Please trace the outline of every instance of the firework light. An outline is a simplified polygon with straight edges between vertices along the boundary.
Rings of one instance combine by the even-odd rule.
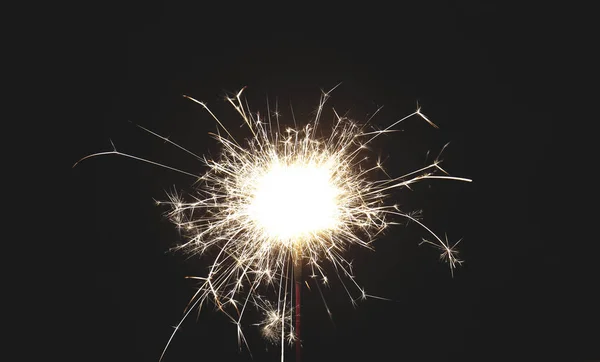
[[[168,218],[187,236],[186,242],[176,248],[189,253],[201,255],[210,250],[215,256],[206,275],[194,277],[201,284],[163,350],[162,359],[177,330],[193,309],[199,309],[208,301],[212,302],[236,324],[239,346],[247,344],[241,327],[248,307],[258,308],[265,319],[256,323],[266,340],[281,344],[281,357],[283,361],[285,341],[298,344],[299,315],[293,324],[293,310],[299,308],[299,288],[293,289],[294,279],[299,285],[302,269],[308,270],[310,279],[317,286],[328,283],[328,271],[340,280],[352,303],[370,297],[353,277],[352,264],[344,257],[347,247],[357,245],[372,249],[372,242],[384,229],[403,220],[417,223],[427,235],[423,242],[439,248],[452,273],[460,262],[454,245],[439,237],[418,219],[418,213],[401,211],[397,205],[386,203],[386,196],[395,189],[409,188],[411,184],[425,179],[472,180],[451,176],[441,168],[439,156],[431,164],[402,176],[389,176],[379,161],[371,162],[364,154],[372,141],[409,118],[418,117],[437,127],[419,109],[382,130],[367,129],[368,121],[361,125],[333,111],[333,127],[321,130],[319,123],[330,92],[323,92],[313,119],[301,127],[283,127],[279,112],[268,112],[266,117],[251,112],[242,97],[242,90],[228,100],[241,116],[251,136],[243,142],[235,139],[219,119],[204,103],[188,98],[204,107],[219,125],[219,131],[213,135],[222,148],[218,158],[199,157],[207,167],[207,172],[197,178],[194,193],[185,197],[177,192],[169,193],[169,201],[157,202],[169,206]],[[114,150],[84,157],[112,154],[122,155],[172,169],[173,168]],[[186,151],[191,152],[155,133],[144,128],[148,132]],[[290,302],[296,296],[296,306]]]

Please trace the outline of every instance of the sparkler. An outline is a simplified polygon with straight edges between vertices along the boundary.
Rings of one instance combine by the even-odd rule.
[[[209,250],[217,250],[216,255],[206,276],[190,277],[199,281],[199,289],[192,298],[161,355],[161,361],[177,330],[192,311],[211,301],[236,324],[239,346],[248,345],[242,331],[242,320],[249,306],[255,306],[264,313],[264,320],[258,323],[265,339],[281,344],[281,358],[283,362],[285,342],[296,343],[296,359],[300,361],[300,297],[302,285],[302,272],[305,267],[322,296],[319,284],[328,284],[325,263],[330,264],[353,304],[368,297],[380,298],[368,294],[354,281],[352,265],[343,255],[349,246],[354,245],[372,249],[372,243],[383,230],[402,219],[418,224],[430,236],[421,242],[436,246],[453,273],[458,263],[456,245],[439,237],[419,220],[419,213],[402,211],[398,206],[385,203],[386,198],[394,189],[409,188],[412,183],[427,179],[444,179],[470,182],[469,178],[451,177],[441,166],[439,156],[431,164],[401,176],[393,177],[386,174],[380,161],[370,164],[364,152],[373,140],[411,117],[419,117],[437,128],[419,109],[382,130],[368,130],[366,126],[377,112],[362,125],[340,115],[333,109],[333,125],[323,137],[319,126],[325,103],[335,87],[328,92],[323,92],[313,120],[302,127],[282,128],[278,111],[263,116],[252,112],[242,98],[243,89],[233,97],[227,99],[240,115],[252,136],[243,142],[238,142],[205,103],[186,97],[202,106],[214,119],[220,128],[213,136],[223,149],[218,159],[200,157],[164,137],[142,127],[146,131],[201,159],[209,169],[200,176],[177,170],[197,178],[195,193],[186,199],[178,193],[169,193],[169,201],[159,202],[172,208],[166,215],[189,239],[175,249],[194,254],[203,254]],[[87,156],[82,159],[100,155],[116,154],[176,170],[170,167],[116,151],[113,144],[113,150]],[[345,283],[343,277],[351,281],[354,292]],[[376,174],[385,174],[386,178],[377,178]],[[295,307],[291,302],[295,296]],[[295,324],[292,317],[295,311]]]

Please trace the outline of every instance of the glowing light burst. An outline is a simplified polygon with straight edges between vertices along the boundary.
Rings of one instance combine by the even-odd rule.
[[[418,117],[436,127],[419,109],[382,130],[368,130],[365,124],[361,125],[334,112],[333,126],[324,130],[318,127],[330,91],[322,94],[314,119],[301,128],[280,128],[280,113],[267,111],[267,117],[252,113],[241,97],[243,89],[234,97],[228,98],[250,130],[251,138],[239,143],[203,102],[187,97],[205,108],[221,127],[221,131],[213,135],[223,150],[217,159],[202,158],[208,170],[198,178],[194,194],[186,198],[176,193],[169,194],[170,200],[158,204],[167,204],[172,209],[167,215],[189,238],[177,248],[196,254],[216,251],[207,275],[193,278],[199,281],[199,288],[165,347],[166,351],[174,335],[190,312],[210,300],[237,325],[239,345],[247,345],[242,329],[242,321],[249,305],[262,311],[265,319],[257,324],[266,340],[281,343],[282,361],[284,341],[293,342],[295,338],[292,314],[292,304],[294,264],[299,263],[310,271],[310,276],[320,293],[319,283],[328,283],[326,268],[339,278],[352,303],[370,296],[355,282],[351,263],[343,256],[350,245],[371,248],[376,236],[389,226],[402,220],[414,222],[430,236],[422,241],[441,249],[441,257],[449,264],[451,273],[460,262],[455,246],[437,235],[419,220],[418,213],[401,211],[397,205],[385,203],[386,198],[392,190],[406,188],[416,182],[427,179],[471,180],[448,175],[441,167],[439,157],[427,166],[404,175],[392,177],[385,172],[380,162],[371,162],[365,155],[368,145],[375,139],[411,117]],[[138,159],[115,150],[100,154],[118,154]],[[154,135],[174,144],[166,138],[147,130]]]

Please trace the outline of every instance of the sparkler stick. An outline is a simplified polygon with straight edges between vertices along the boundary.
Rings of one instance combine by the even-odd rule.
[[[302,279],[302,261],[300,257],[295,260],[294,267],[295,296],[295,330],[296,340],[295,342],[296,362],[301,362],[301,301]]]
[[[161,361],[176,332],[192,310],[210,301],[234,322],[237,328],[238,344],[248,346],[242,330],[242,320],[248,307],[254,306],[264,313],[265,319],[258,324],[265,338],[273,343],[281,342],[281,358],[283,362],[285,335],[290,345],[295,341],[296,361],[301,361],[301,309],[302,267],[310,269],[311,280],[328,284],[325,261],[332,267],[353,304],[359,299],[370,297],[384,299],[367,294],[354,279],[352,264],[343,257],[349,246],[356,245],[371,249],[377,236],[400,218],[420,226],[433,240],[423,239],[423,243],[433,245],[441,251],[441,258],[449,264],[451,272],[462,261],[457,258],[456,244],[442,239],[420,221],[418,213],[401,211],[399,205],[389,205],[384,202],[391,191],[406,188],[419,181],[440,179],[470,182],[470,179],[450,176],[441,166],[439,156],[429,165],[403,175],[393,177],[384,171],[381,162],[371,163],[362,154],[372,141],[411,117],[419,117],[437,128],[418,108],[415,112],[394,122],[382,130],[368,130],[334,111],[333,126],[324,133],[318,126],[325,104],[332,90],[323,93],[313,121],[300,128],[281,129],[277,107],[272,121],[270,112],[266,119],[250,111],[241,98],[242,90],[229,100],[253,135],[243,143],[236,140],[206,104],[186,96],[203,107],[223,130],[212,135],[223,148],[218,159],[200,157],[164,137],[145,128],[141,128],[203,161],[209,170],[199,176],[148,160],[114,150],[86,156],[80,160],[102,155],[120,155],[181,172],[196,178],[197,192],[189,202],[176,192],[169,195],[170,200],[157,203],[171,206],[167,216],[188,237],[185,243],[175,248],[200,256],[210,249],[216,251],[207,275],[192,277],[201,283],[160,356]],[[354,294],[342,280],[348,278],[359,295]],[[276,294],[275,302],[262,294]],[[291,301],[291,294],[295,294],[295,306]],[[386,174],[385,178],[376,178],[377,174]]]

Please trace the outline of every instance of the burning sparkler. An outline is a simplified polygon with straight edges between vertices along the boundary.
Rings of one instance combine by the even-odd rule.
[[[242,319],[249,306],[255,306],[264,312],[265,320],[257,324],[267,340],[281,342],[281,358],[283,362],[285,341],[296,342],[297,360],[300,352],[300,298],[303,268],[317,284],[329,282],[323,263],[330,263],[353,303],[370,296],[354,281],[351,263],[344,258],[344,251],[352,244],[372,249],[371,243],[384,229],[402,219],[416,223],[424,229],[430,238],[422,240],[439,248],[452,273],[459,261],[455,245],[439,237],[418,219],[417,214],[401,211],[398,206],[384,203],[391,190],[405,187],[424,179],[472,180],[448,175],[441,167],[439,157],[429,165],[399,177],[374,178],[378,171],[386,175],[380,162],[369,165],[363,153],[369,143],[407,119],[417,116],[436,127],[419,109],[382,130],[367,131],[366,127],[335,113],[334,124],[324,137],[316,136],[324,105],[333,89],[322,94],[314,119],[301,128],[281,128],[279,112],[268,113],[266,118],[251,112],[242,99],[242,91],[227,99],[242,117],[253,136],[242,143],[238,142],[205,103],[186,97],[202,106],[220,126],[220,131],[213,135],[223,149],[218,159],[201,158],[209,169],[197,179],[197,187],[191,201],[176,193],[169,194],[169,201],[159,203],[172,207],[167,216],[189,237],[186,242],[176,248],[200,255],[209,250],[218,250],[207,275],[193,278],[200,282],[200,286],[166,345],[162,358],[177,330],[193,309],[200,309],[205,302],[211,301],[237,325],[239,345],[247,345],[242,329]],[[143,159],[113,150],[84,157],[116,154],[171,168]],[[163,137],[144,128],[148,132],[186,151],[191,152]],[[346,286],[343,276],[352,282],[355,292]],[[295,306],[290,302],[295,296]]]

